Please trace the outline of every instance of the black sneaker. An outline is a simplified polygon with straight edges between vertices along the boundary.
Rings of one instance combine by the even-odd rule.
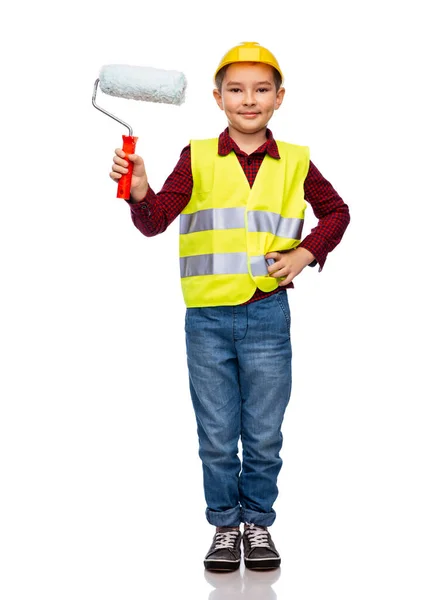
[[[239,568],[241,559],[241,532],[230,527],[220,527],[214,536],[212,544],[205,558],[204,563],[206,569],[216,571],[234,571]]]
[[[279,567],[281,563],[281,559],[272,540],[271,536],[266,527],[246,523],[243,536],[244,558],[245,568],[262,570],[271,569],[275,569]]]

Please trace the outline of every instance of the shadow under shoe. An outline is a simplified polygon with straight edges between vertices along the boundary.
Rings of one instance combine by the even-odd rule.
[[[234,571],[239,568],[241,560],[241,532],[232,528],[220,527],[214,536],[213,541],[205,557],[204,565],[207,570],[216,571]]]
[[[278,569],[281,563],[281,559],[279,554],[276,549],[270,534],[267,528],[248,523],[246,523],[243,535],[244,561],[246,568],[254,570],[259,570]]]

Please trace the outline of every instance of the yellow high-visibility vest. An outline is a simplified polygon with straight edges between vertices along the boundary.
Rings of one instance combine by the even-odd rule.
[[[191,161],[193,180],[192,198],[180,215],[180,267],[182,292],[187,307],[205,307],[241,304],[251,298],[257,287],[266,292],[278,288],[278,280],[268,275],[266,257],[267,252],[293,249],[300,243],[306,205],[304,198],[304,183],[309,167],[309,148],[277,141],[280,159],[275,159],[266,154],[251,188],[236,155],[233,151],[226,156],[218,155],[218,139],[191,140]]]

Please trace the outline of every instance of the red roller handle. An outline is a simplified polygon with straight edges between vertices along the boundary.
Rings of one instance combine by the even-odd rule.
[[[130,190],[132,177],[133,165],[129,160],[128,172],[122,175],[118,183],[117,198],[125,199],[129,199],[130,195]],[[123,145],[122,150],[127,154],[134,154],[135,152],[136,143],[139,137],[127,136],[123,135]]]

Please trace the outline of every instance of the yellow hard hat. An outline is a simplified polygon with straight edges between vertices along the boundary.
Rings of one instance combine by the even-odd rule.
[[[214,80],[219,70],[228,64],[239,62],[258,62],[270,65],[276,69],[281,76],[283,82],[283,74],[275,57],[269,50],[261,46],[256,42],[244,42],[230,49],[223,57],[214,75]]]

